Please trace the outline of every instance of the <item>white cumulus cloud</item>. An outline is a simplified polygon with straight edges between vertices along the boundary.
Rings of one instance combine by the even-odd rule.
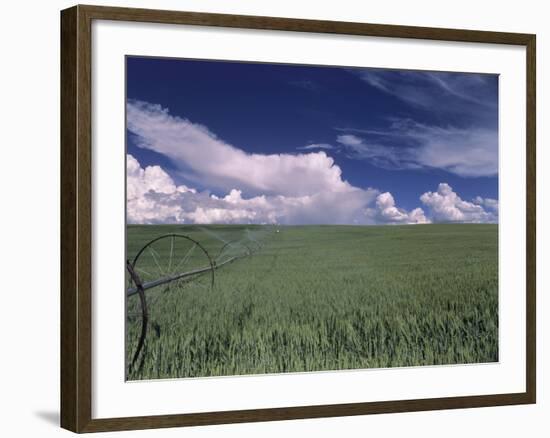
[[[410,211],[398,207],[392,194],[375,189],[355,187],[343,179],[340,167],[323,151],[294,154],[250,154],[223,141],[204,126],[170,115],[167,109],[144,102],[130,101],[127,107],[127,124],[139,147],[152,150],[169,158],[187,183],[215,190],[219,197],[208,191],[177,184],[172,176],[158,165],[144,167],[131,155],[127,155],[127,218],[129,223],[267,223],[294,224],[407,224],[449,221],[472,222],[496,222],[498,218],[498,200],[478,197],[469,202],[464,201],[446,184],[440,184],[437,192],[426,192],[420,198],[427,211],[417,207]],[[397,157],[396,150],[380,149],[367,144],[357,136],[345,134],[338,137],[338,144],[369,157],[404,164],[404,157]],[[317,144],[308,147],[329,149],[329,145]],[[410,166],[419,165],[411,161]]]
[[[345,192],[353,190],[352,186],[342,179],[341,170],[324,151],[293,155],[289,154],[250,154],[223,141],[205,127],[182,118],[170,115],[167,109],[160,106],[138,101],[130,101],[127,105],[127,128],[135,135],[139,146],[163,154],[172,160],[185,174],[188,179],[204,183],[222,190],[228,190],[237,187],[248,193],[277,194],[288,196],[299,196],[312,195],[322,192]]]
[[[216,196],[205,191],[201,192],[183,185],[177,186],[169,175],[158,166],[148,166],[143,168],[132,155],[127,155],[127,218],[129,223],[231,223],[336,224],[367,223],[369,219],[364,214],[365,206],[373,202],[378,192],[372,189],[365,190],[352,187],[342,192],[321,192],[310,195],[293,196],[277,195],[262,195],[243,197],[242,190],[232,189],[223,197]]]
[[[435,222],[459,222],[482,223],[493,223],[498,222],[498,201],[491,199],[484,199],[480,197],[475,198],[473,202],[464,201],[453,190],[447,183],[440,183],[436,192],[426,192],[420,198],[421,202],[428,208],[432,217]]]
[[[376,223],[387,224],[421,224],[430,222],[426,217],[423,210],[420,208],[416,208],[409,212],[402,208],[397,207],[393,195],[389,192],[383,192],[376,197],[375,208],[369,210],[370,214],[374,217]]]

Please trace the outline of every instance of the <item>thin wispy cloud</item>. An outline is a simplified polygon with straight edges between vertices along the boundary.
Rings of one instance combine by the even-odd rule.
[[[295,148],[298,150],[317,150],[321,149],[326,150],[334,150],[335,148],[332,144],[324,143],[312,143],[307,145]]]
[[[447,72],[394,71],[374,69],[351,69],[350,71],[372,87],[391,95],[412,105],[432,110],[450,112],[463,110],[465,106],[474,106],[478,112],[485,109],[493,110],[498,106],[494,96],[494,91],[487,86],[486,75],[480,74],[467,74]]]
[[[440,169],[459,176],[469,178],[498,176],[498,82],[494,75],[463,73],[370,69],[350,69],[349,71],[369,86],[399,101],[400,114],[394,114],[377,121],[375,126],[353,126],[335,129],[339,134],[336,140],[342,151],[348,158],[368,161],[375,166],[385,169]]]
[[[408,169],[417,169],[423,166],[416,161],[413,149],[405,148],[398,148],[384,145],[379,143],[367,141],[353,134],[343,134],[337,136],[336,142],[341,146],[340,152],[344,153],[347,158],[352,159],[369,161],[372,164],[378,167],[391,170]]]
[[[453,96],[468,102],[494,109],[497,107],[496,102],[492,99],[484,99],[478,94],[481,90],[486,91],[485,80],[486,75],[478,75],[474,74],[466,75],[458,75],[450,73],[426,73],[426,77],[430,79],[440,87],[445,92]]]
[[[498,172],[498,134],[496,130],[482,127],[460,128],[422,124],[410,119],[394,119],[385,130],[353,129],[335,128],[344,134],[337,135],[337,142],[344,147],[349,158],[367,160],[378,167],[396,169],[431,168],[441,169],[463,177],[495,176]]]

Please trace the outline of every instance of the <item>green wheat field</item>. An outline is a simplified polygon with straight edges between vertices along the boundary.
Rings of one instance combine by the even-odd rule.
[[[214,287],[209,272],[189,281],[180,281],[146,290],[149,320],[145,345],[134,365],[128,371],[128,380],[195,377],[452,364],[498,362],[498,225],[431,224],[408,226],[315,226],[265,227],[250,225],[219,226],[131,225],[127,226],[127,255],[131,261],[141,247],[154,238],[171,233],[183,234],[200,243],[215,263],[234,255],[246,255],[214,270]],[[198,247],[174,248],[174,243],[145,252],[137,265],[144,282],[177,270],[200,268],[208,260]],[[131,363],[140,336],[141,322],[138,294],[127,297],[126,338],[127,364]]]

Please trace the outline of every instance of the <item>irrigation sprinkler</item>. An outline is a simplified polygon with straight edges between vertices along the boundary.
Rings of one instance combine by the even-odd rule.
[[[224,244],[217,253],[216,257],[212,258],[206,248],[196,240],[182,234],[166,234],[151,240],[138,251],[132,261],[127,260],[127,267],[129,283],[126,292],[126,297],[139,296],[140,311],[137,315],[141,318],[141,325],[140,336],[129,366],[129,371],[133,368],[144,348],[150,318],[146,293],[155,288],[164,287],[167,291],[171,286],[189,284],[207,291],[214,287],[215,277],[215,271],[237,260],[251,255],[262,246],[247,232],[244,239],[231,241],[222,240]]]

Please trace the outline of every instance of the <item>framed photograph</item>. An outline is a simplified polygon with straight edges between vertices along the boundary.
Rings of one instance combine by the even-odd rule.
[[[511,33],[87,6],[76,6],[61,12],[61,424],[75,433],[536,403],[535,275],[535,35]]]

